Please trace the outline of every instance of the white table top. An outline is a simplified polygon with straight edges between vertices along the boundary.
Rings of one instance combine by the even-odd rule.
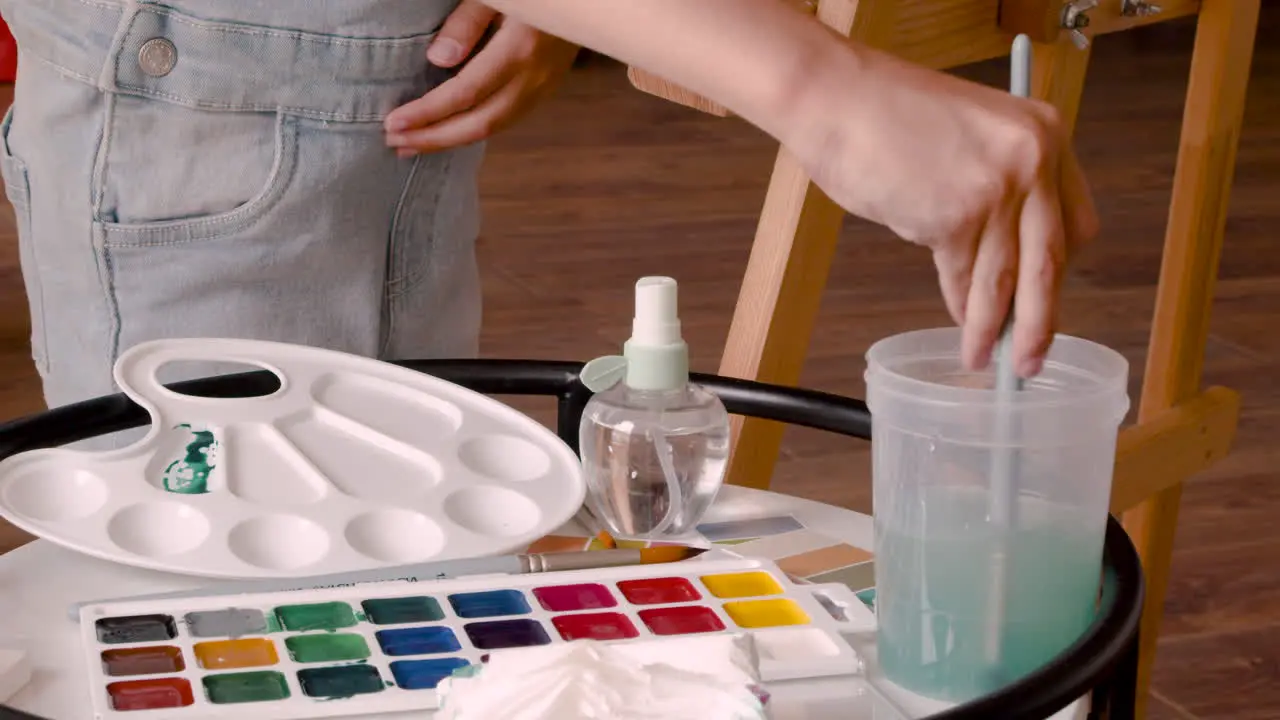
[[[45,541],[37,541],[0,557],[0,646],[27,650],[33,671],[31,683],[8,702],[14,707],[54,720],[88,720],[93,717],[84,652],[77,627],[66,617],[69,604],[104,598],[192,589],[210,584],[207,579],[173,575],[123,566],[75,553]],[[819,533],[867,550],[872,547],[873,533],[871,517],[853,511],[784,495],[735,487],[725,487],[706,520],[711,521],[789,515]],[[891,718],[894,714],[883,698],[867,693],[862,683],[846,678],[771,684],[770,716],[775,720]],[[920,698],[877,680],[881,693],[910,717],[920,718],[949,706]],[[1055,716],[1054,720],[1065,720],[1083,713],[1083,701]],[[379,717],[423,718],[422,712]]]

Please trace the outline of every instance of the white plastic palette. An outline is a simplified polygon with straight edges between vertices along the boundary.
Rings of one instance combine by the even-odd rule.
[[[210,718],[248,711],[255,720],[286,720],[433,709],[437,706],[436,684],[455,670],[482,662],[488,652],[584,639],[612,642],[744,632],[754,635],[764,682],[858,674],[862,664],[844,635],[871,632],[874,615],[843,585],[795,585],[772,563],[744,558],[509,576],[488,576],[416,583],[376,584],[312,591],[100,604],[83,607],[80,618],[97,718],[147,717]]]
[[[152,416],[151,432],[135,446],[99,454],[59,448],[23,453],[0,463],[0,514],[28,532],[84,553],[126,564],[207,577],[281,577],[318,574],[510,552],[566,523],[582,506],[585,490],[577,457],[557,436],[530,418],[497,401],[448,382],[390,364],[337,352],[269,342],[204,339],[153,342],[135,347],[121,357],[115,368],[117,383]],[[178,395],[159,384],[156,373],[166,364],[189,361],[239,363],[268,368],[280,378],[280,390],[260,398],[214,399]]]
[[[31,669],[25,652],[0,647],[0,703],[6,702],[29,682],[31,677]]]

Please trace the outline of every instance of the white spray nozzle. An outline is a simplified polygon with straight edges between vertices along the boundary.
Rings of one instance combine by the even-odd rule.
[[[637,281],[635,289],[635,307],[631,343],[636,346],[653,347],[669,346],[682,342],[681,325],[678,313],[678,285],[674,279],[667,277],[646,277]]]
[[[636,282],[632,337],[625,343],[623,355],[598,358],[587,364],[580,374],[581,382],[594,392],[602,392],[622,380],[632,389],[651,391],[679,390],[689,382],[688,349],[682,337],[677,304],[677,282],[669,277],[645,277]]]

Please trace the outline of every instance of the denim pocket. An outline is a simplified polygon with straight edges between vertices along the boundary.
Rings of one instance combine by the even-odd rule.
[[[298,118],[282,113],[218,113],[194,110],[140,98],[120,97],[110,115],[105,153],[98,179],[98,220],[106,231],[108,246],[133,247],[194,242],[238,235],[265,219],[285,195],[296,177],[298,149]]]
[[[18,238],[20,263],[30,310],[31,324],[30,340],[34,362],[41,375],[48,374],[43,293],[40,270],[36,257],[36,242],[32,236],[29,177],[26,165],[11,153],[8,140],[14,109],[10,108],[0,125],[0,172],[3,176],[6,195],[14,210]]]
[[[205,216],[126,224],[101,222],[95,225],[113,325],[112,353],[118,353],[140,342],[163,337],[230,337],[271,340],[329,348],[357,354],[375,355],[381,336],[389,238],[395,212],[412,164],[385,147],[381,125],[331,122],[283,114],[279,119],[274,169],[257,196],[234,208]],[[198,145],[187,152],[230,172],[237,171]],[[219,191],[200,195],[200,199],[230,196]]]

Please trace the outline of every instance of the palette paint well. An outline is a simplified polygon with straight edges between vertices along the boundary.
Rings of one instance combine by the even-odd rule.
[[[186,613],[184,619],[190,633],[193,637],[229,637],[234,638],[243,636],[264,634],[268,632],[269,626],[266,614],[259,610],[228,608],[214,611]]]
[[[716,633],[754,633],[761,651],[761,675],[767,681],[858,673],[861,664],[842,634],[872,629],[875,618],[845,587],[795,585],[775,566],[758,560],[728,559],[515,576],[498,576],[237,596],[235,608],[220,606],[225,597],[95,604],[81,609],[84,644],[90,656],[95,709],[103,718],[155,708],[209,717],[251,706],[253,720],[284,720],[435,708],[437,684],[460,669],[485,662],[489,653],[507,649],[586,640],[612,642]]]
[[[125,677],[143,675],[176,673],[185,670],[185,661],[180,648],[169,646],[147,646],[131,648],[115,648],[103,651],[101,657],[105,674],[115,677]]]
[[[290,698],[289,684],[282,673],[275,671],[254,671],[252,672],[228,673],[205,676],[202,681],[204,692],[209,701],[216,705],[228,705],[280,701]]]

